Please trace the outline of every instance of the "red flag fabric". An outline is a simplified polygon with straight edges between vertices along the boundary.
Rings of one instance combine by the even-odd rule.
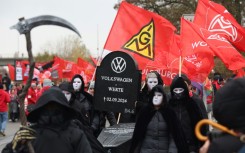
[[[12,64],[7,64],[9,71],[9,75],[11,80],[15,80],[15,70],[14,66],[10,65]]]
[[[83,75],[86,76],[87,80],[90,81],[92,79],[93,75],[95,72],[95,67],[93,65],[81,58],[78,58],[77,60],[77,64],[81,69],[84,73]]]
[[[179,40],[180,42],[179,37],[178,35],[174,35],[171,40],[171,47],[170,51],[165,53],[164,55],[164,59],[166,62],[166,66],[162,67],[154,67],[148,66],[142,70],[142,79],[144,80],[147,74],[151,71],[157,71],[161,76],[164,81],[165,86],[166,85],[170,85],[173,79],[179,72],[180,64],[179,65],[180,60],[180,58],[179,60],[181,53],[180,55]],[[188,74],[186,69],[182,67],[182,73]]]
[[[183,53],[185,55],[189,55],[191,50],[195,52],[196,53],[200,53],[204,54],[204,56],[208,55],[210,56],[212,51],[217,56],[222,60],[226,67],[230,70],[236,70],[245,67],[245,60],[241,54],[223,37],[222,37],[217,34],[214,35],[213,33],[207,30],[202,28],[197,25],[182,18],[181,21],[181,34],[183,38],[180,40],[182,40],[181,44]],[[187,38],[190,37],[190,32],[191,34],[191,38],[189,39]],[[188,45],[184,45],[189,41]],[[199,45],[193,45],[194,43]],[[190,42],[192,42],[191,44],[190,46]]]
[[[62,69],[63,70],[65,66],[65,61],[57,56],[55,56],[54,59],[54,63],[51,69],[51,74],[53,74],[52,78],[63,78],[63,73]]]
[[[170,22],[161,16],[154,13],[128,3],[124,0],[120,5],[118,12],[111,29],[104,47],[105,50],[114,51],[121,51],[125,52],[129,54],[137,61],[140,70],[142,70],[147,67],[154,68],[162,68],[166,67],[165,53],[170,51],[171,36],[172,38],[176,29]]]
[[[187,56],[183,56],[182,63],[182,70],[181,72],[187,75],[192,81],[199,82],[204,82],[207,76],[208,76],[214,65],[213,56],[212,54],[202,53],[195,53],[191,47],[187,47],[189,46],[193,46],[191,44],[192,41],[191,41],[193,37],[188,35],[188,36],[183,35],[180,36],[176,35],[175,37],[177,45],[171,45],[174,46],[181,46],[183,52],[189,52],[189,55]],[[175,65],[175,69],[177,69],[177,65]],[[190,34],[191,32],[190,33],[188,32],[187,34]],[[182,41],[182,45],[181,43]]]
[[[221,5],[211,1],[203,0],[199,0],[197,8],[195,13],[194,22],[196,24],[203,28],[204,28],[214,33],[226,38],[239,50],[245,52],[245,30],[241,25],[237,23],[236,19],[229,13],[225,7]]]
[[[235,78],[241,78],[245,77],[245,73],[244,69],[240,69],[235,71],[232,73],[236,74]]]
[[[70,80],[76,73],[77,69],[77,65],[73,62],[65,60],[62,62],[64,62],[64,66],[62,70],[63,79],[64,78],[66,78]]]

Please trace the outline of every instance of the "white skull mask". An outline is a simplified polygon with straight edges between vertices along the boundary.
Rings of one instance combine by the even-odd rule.
[[[73,82],[73,88],[75,91],[79,91],[81,88],[82,84],[82,80],[79,78],[75,78]]]
[[[151,91],[153,87],[157,85],[158,83],[158,79],[156,78],[148,78],[147,81],[147,86],[149,91]]]
[[[158,106],[162,104],[163,98],[163,94],[159,92],[154,92],[154,95],[152,101],[154,106]]]

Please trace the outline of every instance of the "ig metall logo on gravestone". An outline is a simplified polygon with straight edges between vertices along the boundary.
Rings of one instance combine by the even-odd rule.
[[[126,61],[121,57],[117,57],[113,59],[111,63],[111,67],[114,72],[117,73],[122,73],[126,68]]]

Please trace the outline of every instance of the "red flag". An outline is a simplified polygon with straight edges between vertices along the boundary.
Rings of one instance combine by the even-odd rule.
[[[77,69],[77,65],[73,62],[65,60],[62,62],[64,62],[64,66],[62,70],[63,76],[63,78],[68,78],[70,80],[76,73]]]
[[[189,52],[189,55],[187,56],[183,56],[182,63],[182,73],[186,74],[192,81],[199,82],[204,82],[207,76],[208,76],[214,65],[213,56],[212,54],[203,53],[199,52],[195,53],[191,47],[187,47],[190,46],[191,46],[191,44],[193,36],[186,36],[182,34],[181,36],[176,35],[175,42],[178,44],[176,45],[171,45],[174,46],[181,46],[182,48],[182,52]],[[189,35],[192,32],[189,32],[185,33]],[[175,69],[177,69],[177,65],[174,65]]]
[[[52,78],[63,78],[63,74],[62,70],[63,70],[65,66],[64,67],[65,63],[64,60],[60,58],[57,56],[55,56],[54,59],[54,63],[51,69]]]
[[[209,55],[210,56],[213,50],[214,54],[220,58],[228,69],[231,70],[236,70],[245,67],[245,60],[241,54],[223,37],[222,37],[217,34],[214,35],[213,33],[205,29],[201,28],[195,24],[188,21],[182,18],[181,21],[181,34],[183,38],[182,39],[181,45],[183,50],[183,54],[187,55],[190,54],[189,51],[193,51],[196,53],[201,53],[205,55]],[[194,43],[199,45],[193,45]],[[190,32],[191,34],[191,39],[190,36]],[[190,46],[190,42],[192,42],[191,44]],[[199,44],[196,42],[200,42]]]
[[[240,69],[235,71],[232,73],[236,74],[235,78],[241,78],[245,77],[245,73],[244,69]]]
[[[9,71],[9,75],[11,80],[15,80],[15,70],[14,66],[10,65],[12,64],[7,64]]]
[[[203,0],[199,0],[197,8],[195,14],[194,23],[200,26],[201,27],[228,39],[235,47],[241,51],[245,52],[245,30],[241,25],[237,23],[236,19],[229,13],[225,7],[221,5],[211,1]]]
[[[157,71],[161,76],[164,81],[165,86],[166,85],[170,85],[173,79],[176,75],[178,75],[180,67],[180,53],[179,42],[180,40],[179,35],[174,35],[171,40],[171,47],[170,52],[166,52],[166,53],[164,56],[164,58],[167,64],[165,67],[159,68],[152,67],[148,66],[144,69],[142,71],[142,78],[145,79],[145,76],[151,71]],[[181,71],[181,73],[184,73],[189,76],[188,73],[188,69],[187,71],[186,67],[182,66]]]
[[[90,81],[92,79],[93,75],[95,72],[95,67],[93,65],[81,58],[78,58],[77,61],[77,65],[81,68],[84,73],[85,74],[83,74],[85,78],[86,75],[87,80]]]
[[[110,32],[104,47],[104,49],[111,51],[123,51],[131,55],[137,62],[139,66],[139,69],[143,69],[147,67],[157,68],[161,68],[166,67],[165,53],[170,51],[170,47],[171,39],[174,35],[174,32],[176,29],[170,22],[161,16],[154,13],[135,6],[123,1],[120,5],[118,12]]]

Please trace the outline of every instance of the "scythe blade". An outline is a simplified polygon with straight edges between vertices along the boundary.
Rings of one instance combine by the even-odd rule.
[[[18,23],[10,27],[10,29],[16,29],[21,34],[25,34],[29,32],[34,28],[38,26],[45,25],[55,25],[70,29],[71,30],[73,31],[81,37],[81,36],[78,30],[70,23],[64,19],[61,18],[56,16],[46,15],[41,15],[43,16],[39,16],[28,19],[20,18]]]

